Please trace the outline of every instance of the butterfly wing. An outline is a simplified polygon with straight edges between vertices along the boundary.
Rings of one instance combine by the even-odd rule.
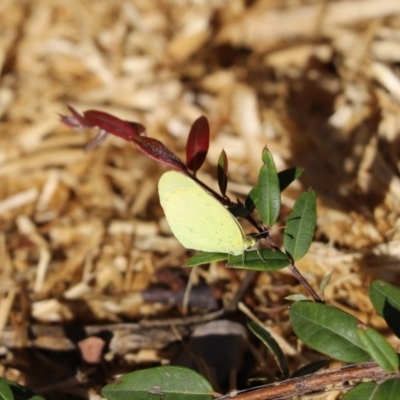
[[[236,255],[242,254],[245,249],[250,246],[238,221],[232,216],[228,210],[198,184],[186,175],[175,171],[170,171],[163,174],[158,185],[161,204],[172,232],[184,247],[201,251],[225,253]]]

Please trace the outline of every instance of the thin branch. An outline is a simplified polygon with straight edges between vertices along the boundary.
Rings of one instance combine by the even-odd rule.
[[[362,380],[366,379],[378,382],[397,375],[392,372],[387,372],[383,370],[374,362],[364,362],[366,363],[347,365],[336,368],[329,369],[321,372],[286,380],[278,383],[274,383],[244,392],[236,392],[216,398],[215,400],[263,400],[272,399],[277,400],[302,395],[309,393],[320,393],[328,390],[337,390],[331,385],[344,384],[348,385],[348,381],[354,381],[358,383]]]

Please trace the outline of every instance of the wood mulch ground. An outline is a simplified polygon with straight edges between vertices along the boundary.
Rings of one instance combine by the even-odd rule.
[[[256,182],[264,145],[269,146],[279,170],[298,165],[306,169],[302,177],[283,193],[283,207],[286,214],[302,191],[312,186],[318,196],[318,225],[313,246],[297,266],[316,290],[324,277],[333,272],[324,299],[380,330],[398,350],[399,344],[376,315],[368,299],[367,285],[375,277],[399,284],[400,222],[400,2],[391,0],[318,1],[228,0],[161,0],[101,1],[1,0],[0,9],[0,287],[1,375],[30,387],[50,399],[99,399],[100,388],[119,374],[175,360],[189,331],[215,319],[215,313],[232,300],[245,279],[246,271],[226,269],[221,263],[193,270],[181,267],[190,255],[170,233],[157,197],[157,181],[166,168],[142,155],[132,144],[113,136],[87,154],[83,150],[87,142],[97,134],[92,130],[74,131],[60,123],[58,114],[68,114],[66,103],[81,111],[96,109],[145,125],[149,136],[157,138],[183,157],[187,135],[194,120],[203,114],[209,119],[212,138],[210,151],[199,177],[215,185],[217,159],[223,148],[229,157],[230,194],[242,198]],[[274,334],[288,356],[293,370],[320,357],[297,342],[288,322],[286,296],[305,292],[286,269],[277,272],[252,275],[232,319],[239,330],[251,319],[258,320]],[[228,383],[219,383],[222,391],[246,386],[251,377],[273,378],[277,372],[273,359],[250,334],[239,357],[238,374]],[[187,308],[181,306],[189,278],[192,286],[192,300]],[[226,333],[235,329],[226,324],[220,328]]]

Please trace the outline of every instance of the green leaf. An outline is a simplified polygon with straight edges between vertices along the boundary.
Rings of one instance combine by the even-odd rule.
[[[270,227],[276,222],[279,214],[281,203],[281,196],[277,171],[271,154],[266,147],[264,148],[262,154],[262,159],[264,163],[259,172],[258,185],[258,195],[256,198],[256,206],[258,210],[262,221],[263,221],[264,225]]]
[[[265,249],[258,249],[256,250],[245,251],[242,255],[234,256],[230,256],[228,260],[227,266],[230,267],[254,270],[261,271],[270,271],[282,269],[288,265],[290,261],[287,255],[279,250]]]
[[[10,387],[8,383],[5,379],[1,378],[0,379],[0,400],[14,400],[14,397]]]
[[[256,207],[256,203],[258,198],[258,194],[259,190],[257,185],[251,189],[246,198],[245,201],[244,205],[248,213],[252,213],[255,209]]]
[[[386,322],[396,336],[400,338],[400,288],[397,287],[381,280],[374,280],[369,287],[369,294],[371,302],[380,316],[384,318]]]
[[[264,271],[270,271],[282,269],[290,263],[289,257],[284,253],[279,250],[265,249],[258,249],[254,250],[247,250],[241,255],[234,256],[224,253],[217,253],[201,252],[190,258],[185,264],[186,266],[190,267],[221,261],[228,260],[227,266],[229,267],[246,269]]]
[[[23,386],[16,383],[0,377],[0,400],[13,400],[11,399],[19,400],[45,400],[44,398],[36,394],[29,389]],[[11,391],[11,397],[4,397],[10,395],[6,387]]]
[[[286,251],[294,260],[298,260],[305,255],[311,245],[314,234],[316,223],[316,200],[315,191],[309,190],[301,195],[296,202],[288,218],[284,232],[284,247]]]
[[[399,359],[398,355],[391,345],[390,345],[380,333],[371,328],[363,329],[365,328],[358,328],[357,331],[358,335],[371,357],[380,367],[386,371],[397,371],[399,367]]]
[[[399,399],[400,387],[400,380],[398,379],[392,378],[394,379],[389,379],[378,385],[378,387],[374,395],[375,396],[370,399],[377,400],[397,400]]]
[[[304,170],[303,168],[297,167],[293,167],[282,171],[278,173],[279,182],[280,190],[281,192],[289,186],[295,179],[299,178]]]
[[[342,400],[372,400],[374,399],[374,395],[378,385],[374,382],[365,382],[367,383],[363,383],[359,384],[352,389],[346,393]]]
[[[287,187],[296,179],[301,175],[304,169],[299,167],[295,167],[284,170],[278,173],[279,184],[280,192],[281,192]],[[258,187],[257,185],[251,189],[245,200],[245,207],[249,213],[253,212],[256,207],[256,203],[258,198]]]
[[[287,360],[282,350],[279,345],[267,330],[266,330],[261,326],[252,321],[248,325],[251,331],[271,350],[282,374],[283,378],[289,378],[289,369]]]
[[[123,376],[114,383],[105,386],[102,391],[102,395],[109,400],[176,400],[211,400],[213,392],[212,388],[206,379],[196,372],[192,370],[180,367],[167,366],[149,369],[136,371]]]
[[[326,287],[330,280],[332,276],[333,272],[329,274],[322,280],[322,281],[320,285],[320,293],[323,298],[324,294]]]
[[[331,362],[331,360],[319,360],[314,362],[313,362],[306,365],[302,367],[296,371],[291,375],[291,378],[299,377],[311,374],[323,368],[328,366]]]
[[[374,382],[361,383],[348,392],[343,398],[343,400],[395,400],[399,399],[400,387],[400,379],[389,379],[378,385]]]
[[[310,301],[310,298],[305,296],[306,295],[298,294],[293,294],[285,297],[286,300],[295,301]]]
[[[290,309],[289,315],[295,334],[308,346],[334,359],[349,363],[355,363],[367,361],[370,357],[363,344],[357,334],[357,324],[358,322],[356,318],[334,307],[319,303],[301,301],[293,304]]]
[[[189,259],[185,264],[185,266],[192,267],[199,265],[207,264],[213,262],[223,261],[228,259],[229,258],[229,254],[223,253],[216,253],[202,252],[198,253]]]

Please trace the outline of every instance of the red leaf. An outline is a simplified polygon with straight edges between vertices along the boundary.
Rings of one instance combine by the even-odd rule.
[[[67,105],[68,110],[70,111],[72,115],[68,116],[60,115],[60,119],[62,123],[63,123],[67,126],[73,129],[80,129],[84,127],[94,127],[90,123],[73,108],[71,106]]]
[[[183,172],[187,173],[187,168],[181,159],[165,146],[163,143],[156,139],[141,135],[145,134],[145,127],[141,124],[136,122],[124,121],[107,113],[95,110],[87,110],[82,116],[75,111],[72,107],[68,106],[71,116],[61,116],[61,121],[68,126],[72,128],[92,127],[96,127],[100,129],[99,134],[86,145],[86,152],[96,146],[104,140],[108,133],[113,134],[126,140],[131,141],[145,154],[149,157]]]
[[[187,172],[187,169],[183,161],[164,145],[163,143],[156,139],[148,137],[142,136],[137,136],[131,139],[142,152],[151,158],[163,163],[183,172]]]
[[[95,110],[89,110],[83,113],[85,118],[92,126],[95,126],[107,132],[115,135],[129,141],[133,139],[134,137],[139,136],[139,133],[131,123],[122,120],[116,117],[104,112]]]
[[[138,134],[141,135],[146,136],[146,130],[145,126],[140,123],[136,122],[128,121],[123,121],[130,125],[133,129],[137,131]]]
[[[208,151],[209,145],[209,124],[207,118],[204,116],[200,116],[192,125],[187,141],[186,150],[186,159],[188,168],[194,172],[194,175],[202,165],[206,157]]]

